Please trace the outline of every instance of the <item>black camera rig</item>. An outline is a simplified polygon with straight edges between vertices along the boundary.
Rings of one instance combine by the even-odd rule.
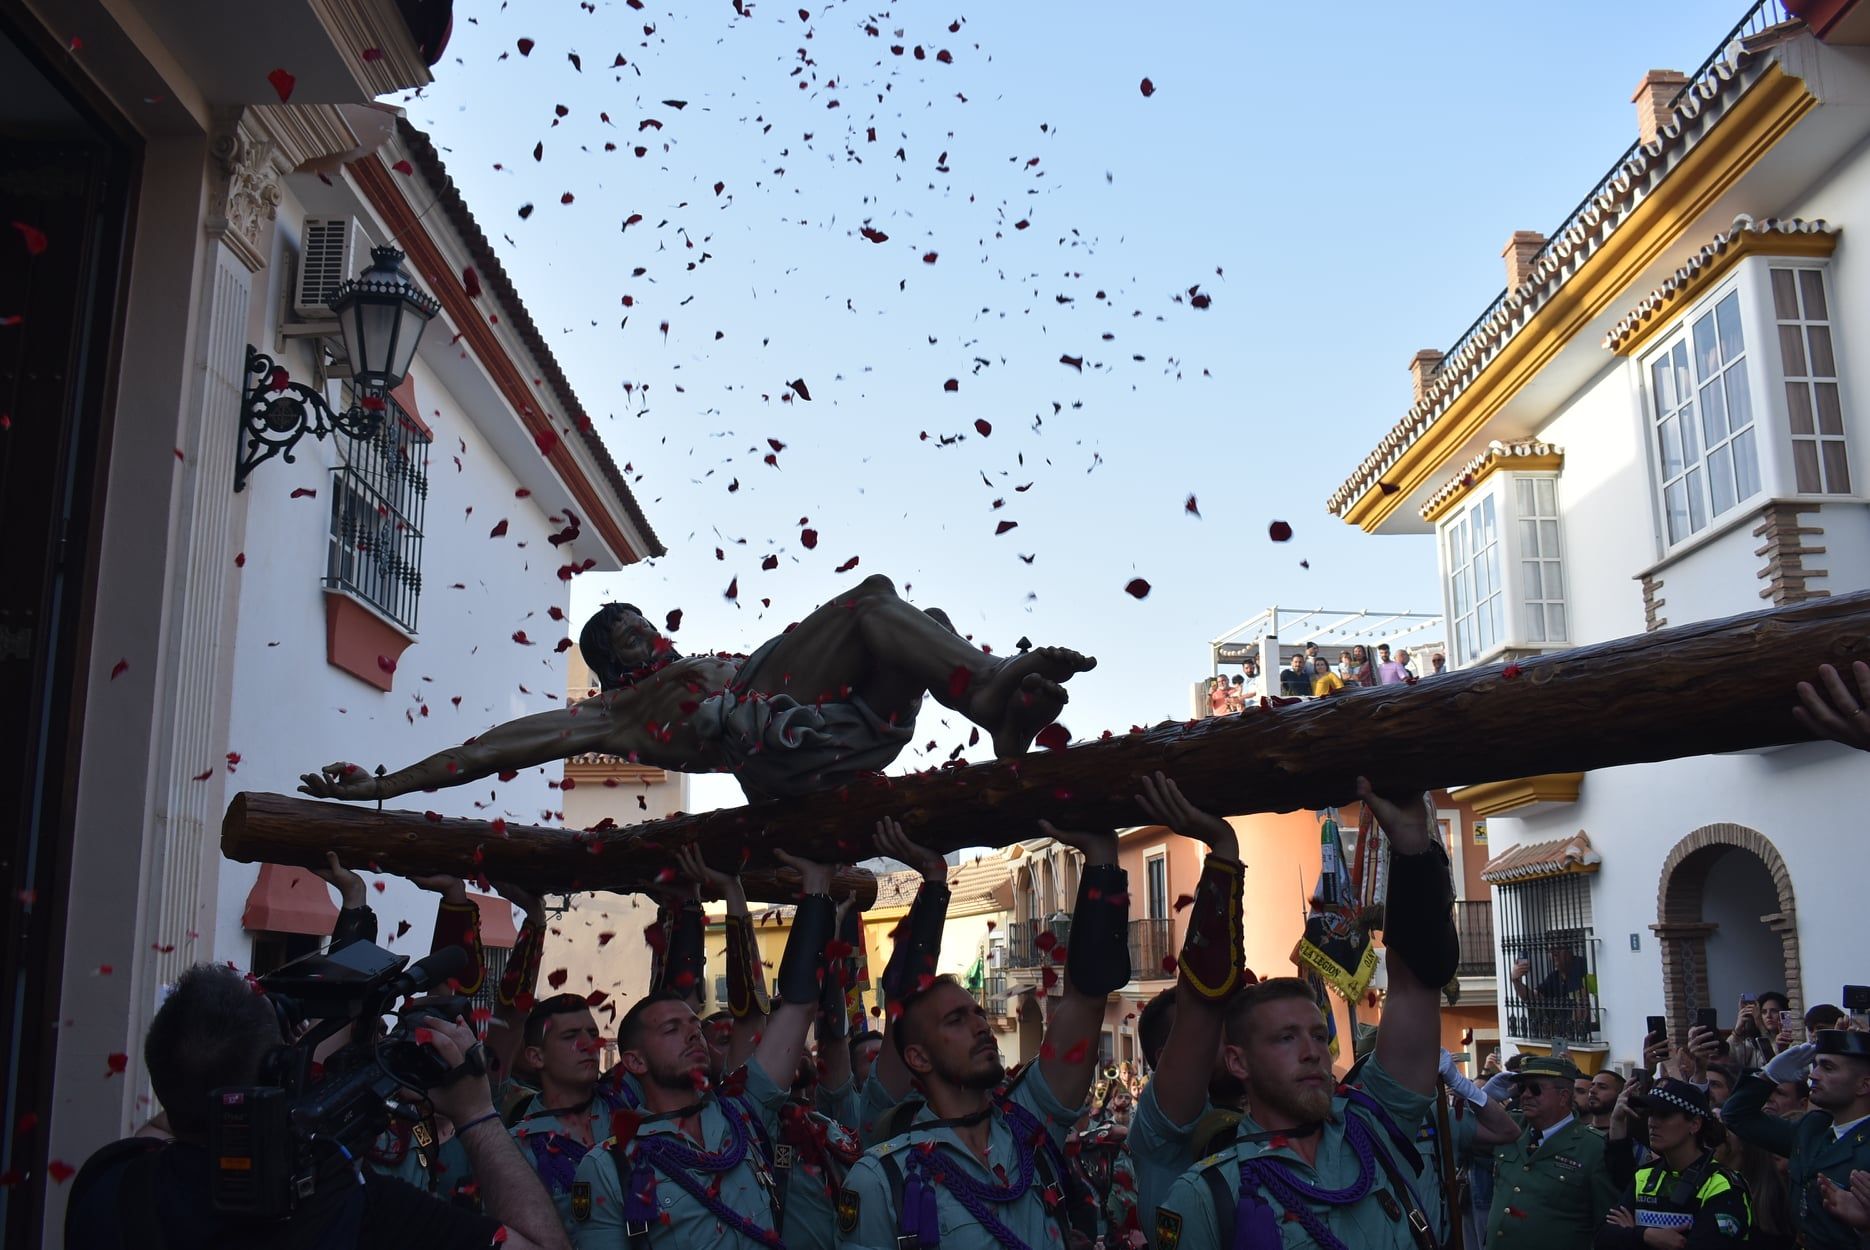
[[[460,1078],[487,1074],[482,1050],[475,1046],[462,1064],[451,1067],[421,1036],[428,1025],[466,1015],[467,999],[431,997],[411,1006],[403,1001],[436,991],[468,973],[469,952],[452,946],[416,962],[359,938],[294,961],[258,979],[257,988],[272,1002],[288,1042],[267,1054],[256,1086],[216,1089],[209,1145],[214,1168],[213,1199],[216,1210],[255,1219],[283,1219],[335,1176],[355,1185],[355,1163],[394,1117],[419,1118],[407,1099]],[[318,1051],[348,1029],[350,1036],[319,1061]]]

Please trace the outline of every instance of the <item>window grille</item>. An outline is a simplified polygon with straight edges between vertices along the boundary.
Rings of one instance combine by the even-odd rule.
[[[1511,981],[1507,994],[1509,1035],[1530,1040],[1562,1039],[1576,1044],[1598,1040],[1602,1031],[1595,963],[1596,952],[1588,877],[1578,873],[1494,886],[1501,952]]]
[[[428,487],[427,468],[430,437],[391,399],[385,399],[386,408],[375,438],[340,442],[346,462],[333,471],[328,558],[324,586],[348,592],[368,602],[410,633],[416,632],[421,584],[422,527]]]

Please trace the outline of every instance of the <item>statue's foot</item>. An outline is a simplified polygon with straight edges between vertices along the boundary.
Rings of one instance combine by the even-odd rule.
[[[996,756],[1009,759],[1026,753],[1039,731],[1056,720],[1069,698],[1062,684],[1076,674],[1096,667],[1095,659],[1063,647],[1041,647],[1006,659],[976,691],[973,718],[991,733]]]

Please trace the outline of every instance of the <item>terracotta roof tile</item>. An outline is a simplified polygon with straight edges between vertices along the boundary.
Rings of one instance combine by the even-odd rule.
[[[1481,873],[1483,880],[1493,885],[1510,884],[1533,879],[1575,873],[1595,872],[1601,865],[1601,855],[1595,851],[1587,833],[1581,831],[1571,837],[1513,847],[1490,860]]]

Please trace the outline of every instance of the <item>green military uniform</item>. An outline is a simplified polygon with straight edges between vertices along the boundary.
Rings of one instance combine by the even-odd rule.
[[[1848,1190],[1852,1170],[1870,1170],[1870,1120],[1858,1121],[1839,1137],[1831,1114],[1815,1109],[1795,1121],[1768,1115],[1763,1106],[1775,1088],[1774,1080],[1758,1074],[1743,1081],[1722,1109],[1723,1122],[1738,1136],[1789,1160],[1788,1175],[1796,1231],[1805,1250],[1853,1250],[1861,1244],[1855,1231],[1831,1216],[1824,1208],[1819,1182],[1821,1176]],[[1870,1058],[1870,1035],[1825,1029],[1816,1035],[1817,1053]]]
[[[837,1244],[836,1217],[833,1199],[843,1186],[844,1178],[863,1152],[857,1132],[824,1112],[813,1110],[795,1102],[782,1109],[775,1145],[774,1171],[783,1210],[783,1237],[787,1250],[832,1250]],[[844,1097],[831,1099],[832,1104],[855,1106],[857,1099],[847,1084]]]
[[[1572,1116],[1542,1133],[1535,1149],[1532,1129],[1526,1128],[1515,1142],[1495,1147],[1493,1204],[1486,1237],[1489,1250],[1570,1250],[1589,1245],[1611,1206],[1615,1193],[1605,1158],[1605,1137]],[[1573,1082],[1582,1075],[1570,1060],[1536,1057],[1527,1059],[1519,1071],[1520,1078],[1536,1077]]]
[[[594,1144],[613,1135],[612,1118],[619,1110],[639,1104],[641,1095],[634,1078],[617,1071],[600,1082],[586,1106],[574,1108],[547,1108],[541,1093],[525,1101],[509,1130],[526,1158],[541,1179],[569,1235],[577,1226],[573,1187],[575,1170]]]
[[[1424,1164],[1420,1182],[1415,1188],[1425,1214],[1440,1243],[1447,1246],[1450,1242],[1453,1223],[1461,1219],[1461,1213],[1448,1211],[1447,1191],[1450,1178],[1444,1176],[1437,1110],[1433,1101],[1422,1126],[1416,1135],[1416,1144]],[[1476,1111],[1458,1098],[1450,1097],[1448,1124],[1452,1166],[1459,1169],[1466,1154],[1475,1148],[1479,1130]]]
[[[1295,1183],[1311,1190],[1362,1191],[1355,1199],[1330,1204],[1289,1188],[1284,1195],[1261,1185],[1256,1188],[1284,1247],[1293,1250],[1338,1246],[1358,1250],[1415,1250],[1417,1243],[1410,1219],[1411,1204],[1421,1217],[1419,1194],[1426,1181],[1416,1173],[1417,1154],[1408,1145],[1422,1124],[1431,1099],[1400,1085],[1374,1058],[1366,1064],[1359,1082],[1361,1093],[1382,1110],[1382,1118],[1342,1091],[1333,1101],[1330,1119],[1321,1129],[1315,1159],[1309,1164],[1284,1135],[1264,1132],[1249,1116],[1239,1121],[1239,1135],[1231,1145],[1198,1161],[1174,1183],[1154,1215],[1156,1250],[1223,1250],[1233,1242],[1225,1229],[1237,1219],[1235,1210],[1217,1207],[1217,1198],[1233,1204],[1239,1192],[1242,1161],[1257,1168],[1274,1164]],[[1357,1143],[1362,1142],[1375,1160],[1366,1170]],[[1393,1126],[1405,1139],[1398,1147],[1389,1130]],[[1410,1192],[1398,1192],[1397,1179]]]
[[[452,1134],[438,1144],[428,1120],[407,1127],[393,1129],[381,1135],[369,1158],[369,1165],[374,1172],[401,1180],[436,1197],[473,1210],[481,1210],[477,1186],[473,1179],[469,1158],[459,1138]]]
[[[578,1163],[572,1184],[572,1241],[577,1250],[626,1250],[639,1234],[650,1245],[695,1250],[779,1245],[770,1152],[789,1091],[775,1084],[756,1059],[747,1060],[742,1094],[707,1097],[698,1114],[701,1138],[698,1142],[684,1134],[676,1117],[644,1120],[626,1142],[613,1138],[590,1150]],[[664,1148],[727,1163],[717,1170],[676,1168],[660,1153]]]
[[[840,1246],[868,1250],[891,1250],[905,1230],[896,1199],[916,1185],[926,1203],[932,1189],[934,1228],[928,1228],[922,1244],[949,1250],[1001,1250],[1003,1243],[989,1229],[989,1219],[1035,1250],[1065,1245],[1060,1225],[1067,1205],[1062,1193],[1055,1191],[1063,1176],[1047,1181],[1046,1144],[1059,1151],[1082,1109],[1065,1107],[1047,1085],[1042,1068],[1035,1063],[993,1107],[987,1165],[924,1104],[908,1131],[870,1148],[852,1169],[837,1200]],[[1035,1142],[1014,1130],[1021,1125],[1047,1140]],[[911,1210],[910,1221],[914,1224],[924,1211]]]

